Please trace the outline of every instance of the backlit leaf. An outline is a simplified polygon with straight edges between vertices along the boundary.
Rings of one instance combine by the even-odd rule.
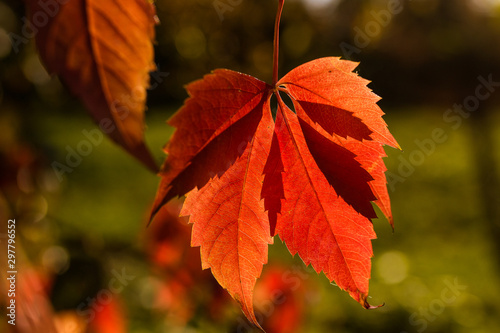
[[[156,171],[157,166],[144,142],[144,118],[146,91],[149,85],[149,72],[155,69],[153,61],[153,51],[154,27],[156,19],[154,6],[148,0],[125,0],[121,1],[79,0],[49,2],[37,0],[27,0],[30,22],[38,22],[42,13],[47,19],[47,24],[39,25],[36,35],[36,42],[40,57],[50,73],[58,74],[72,92],[82,100],[88,111],[103,131],[151,170]]]
[[[367,302],[373,250],[370,241],[376,237],[371,220],[377,216],[371,203],[377,204],[392,224],[389,196],[386,187],[383,144],[399,147],[382,119],[383,113],[375,103],[380,99],[366,86],[368,82],[354,73],[355,63],[334,58],[322,58],[297,67],[272,86],[247,75],[220,69],[187,87],[190,96],[181,110],[168,122],[178,129],[164,151],[169,154],[159,174],[162,178],[153,209],[153,215],[173,197],[188,194],[181,214],[188,216],[193,224],[191,245],[201,247],[202,268],[210,268],[218,281],[240,304],[245,314],[255,325],[259,326],[252,308],[253,289],[267,259],[267,245],[272,243],[272,236],[278,234],[293,255],[298,254],[306,264],[321,272],[366,308],[375,308]],[[276,118],[272,120],[270,102],[273,93],[277,100]],[[284,93],[292,100],[293,110],[281,98]]]

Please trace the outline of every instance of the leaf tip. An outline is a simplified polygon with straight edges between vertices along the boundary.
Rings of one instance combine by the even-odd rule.
[[[146,228],[148,228],[149,227],[156,216],[159,210],[159,208],[155,208],[151,210],[149,217],[147,221]]]
[[[248,306],[248,304],[245,304],[243,300],[237,296],[236,297],[232,294],[230,293],[231,295],[240,305],[243,313],[251,325],[263,332],[265,333],[265,330],[263,329],[255,315],[253,308],[253,305]]]
[[[365,307],[364,305],[365,309],[370,310],[372,310],[385,306],[385,302],[379,305],[375,306],[373,306],[366,302],[366,303],[368,306],[365,305]]]
[[[166,200],[164,195],[161,199],[162,200],[155,200],[148,219],[147,226],[148,228],[159,212],[169,200],[170,199]]]
[[[370,310],[376,309],[384,306],[385,304],[385,302],[379,305],[375,306],[372,305],[368,303],[367,299],[367,295],[363,294],[361,294],[360,297],[360,302],[365,309]]]

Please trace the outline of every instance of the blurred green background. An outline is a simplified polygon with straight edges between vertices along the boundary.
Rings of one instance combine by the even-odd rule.
[[[270,260],[256,289],[256,310],[270,332],[500,332],[500,274],[500,98],[500,0],[414,0],[410,1],[354,0],[286,0],[281,24],[280,75],[309,60],[325,56],[338,56],[360,62],[356,72],[372,81],[370,88],[383,98],[379,103],[386,114],[385,120],[404,151],[386,149],[389,185],[395,222],[394,233],[384,218],[373,221],[379,238],[375,241],[369,303],[386,305],[374,311],[366,311],[346,294],[302,264],[299,258],[292,258],[277,237],[270,249]],[[24,7],[22,1],[2,0],[0,4],[0,216],[3,222],[16,216],[19,240],[23,245],[27,260],[44,282],[61,332],[77,331],[78,322],[92,323],[88,308],[116,325],[110,332],[251,332],[237,305],[220,292],[209,275],[196,265],[185,272],[182,268],[199,249],[189,252],[189,227],[146,229],[147,217],[159,180],[106,138],[59,181],[51,167],[53,161],[64,162],[69,151],[86,139],[82,132],[97,128],[83,108],[58,79],[49,77],[38,59],[33,41],[14,50],[8,33],[22,34]],[[159,72],[151,77],[154,89],[149,90],[146,141],[160,164],[164,157],[162,149],[173,131],[164,122],[180,107],[186,96],[182,86],[219,67],[245,72],[270,82],[272,74],[272,42],[276,0],[157,0],[157,12],[161,23],[157,28],[156,60]],[[87,300],[97,296],[124,269],[131,278],[114,294],[120,306],[110,314]],[[84,329],[105,332],[101,325]],[[0,321],[0,330],[7,330],[6,320]]]

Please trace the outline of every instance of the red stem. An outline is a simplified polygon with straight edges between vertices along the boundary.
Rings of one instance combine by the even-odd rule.
[[[274,32],[274,42],[273,63],[273,80],[272,85],[275,86],[278,81],[278,68],[279,46],[279,28],[280,20],[285,0],[279,0],[278,8],[276,18]]]

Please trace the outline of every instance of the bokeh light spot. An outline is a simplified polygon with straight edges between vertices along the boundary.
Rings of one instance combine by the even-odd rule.
[[[206,47],[206,39],[204,34],[199,28],[195,27],[186,27],[181,30],[175,37],[175,43],[178,53],[183,57],[189,59],[195,59],[201,57],[205,53]]]
[[[331,5],[334,6],[336,5],[341,1],[337,0],[303,0],[304,3],[307,8],[311,10],[320,10],[325,8]]]
[[[49,75],[43,66],[38,56],[33,53],[28,56],[23,63],[22,70],[26,78],[31,82],[36,85],[42,85],[48,83],[51,79]]]
[[[398,251],[389,251],[382,254],[378,260],[377,265],[378,274],[383,280],[387,284],[396,284],[402,281],[407,278],[408,274],[408,260],[406,256],[402,253]]]
[[[45,268],[50,271],[56,274],[61,274],[65,272],[69,267],[69,255],[66,249],[62,247],[58,246],[52,246],[43,252],[42,257],[42,263]]]

